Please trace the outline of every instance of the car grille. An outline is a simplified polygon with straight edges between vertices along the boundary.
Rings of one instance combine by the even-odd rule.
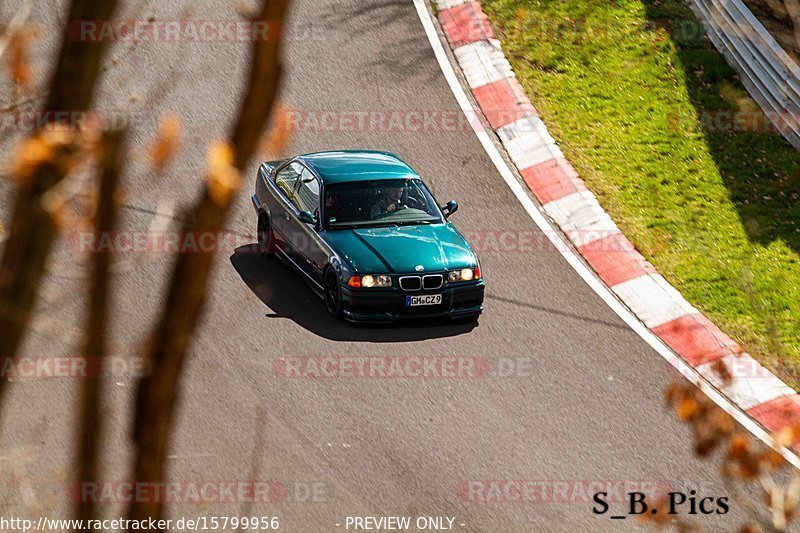
[[[422,280],[423,288],[427,290],[439,289],[443,284],[443,275],[439,274],[435,274],[433,275],[425,275]]]
[[[408,291],[417,291],[421,289],[421,280],[420,276],[406,276],[399,279],[400,286],[403,290]]]
[[[443,284],[444,277],[440,274],[430,274],[432,275],[418,276],[404,276],[399,278],[400,287],[405,291],[433,290],[441,288]]]

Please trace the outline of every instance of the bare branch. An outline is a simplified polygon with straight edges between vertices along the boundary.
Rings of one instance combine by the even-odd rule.
[[[67,20],[67,24],[62,41],[58,64],[51,79],[48,97],[45,104],[45,110],[66,110],[75,112],[88,110],[93,98],[95,88],[106,47],[105,40],[83,41],[70,36],[70,28],[75,24],[79,24],[83,21],[109,20],[116,9],[117,0],[72,0]]]
[[[0,335],[0,365],[4,364],[6,359],[15,355],[21,342],[26,327],[30,320],[35,299],[52,243],[57,233],[57,227],[42,201],[50,189],[59,183],[67,173],[65,169],[44,160],[35,166],[29,179],[21,185],[16,198],[8,238],[0,266]],[[71,40],[68,34],[69,24],[84,20],[98,20],[110,18],[118,0],[72,0],[66,29],[62,38],[61,50],[50,86],[45,109],[81,111],[87,110],[92,98],[105,46],[103,42],[87,43]],[[5,381],[0,380],[0,404]]]
[[[109,301],[109,286],[111,266],[111,251],[100,249],[94,254],[90,282],[88,315],[83,354],[90,363],[87,367],[102,370],[107,349],[106,336]],[[117,200],[118,183],[126,154],[124,130],[106,131],[100,141],[99,186],[97,206],[94,218],[94,227],[98,236],[110,234],[116,225],[118,211]],[[81,399],[81,417],[79,435],[79,452],[77,470],[79,484],[96,482],[98,477],[98,454],[103,422],[100,406],[101,379],[94,379],[88,375],[82,384]],[[75,517],[84,522],[96,518],[94,501],[79,498]]]
[[[201,315],[214,258],[213,252],[189,252],[184,250],[178,255],[160,320],[150,339],[146,359],[151,372],[139,383],[134,433],[137,448],[134,469],[134,483],[164,481],[173,420],[179,399],[180,378],[191,340]],[[232,202],[240,185],[240,173],[254,152],[264,127],[268,120],[278,91],[280,72],[280,32],[270,31],[269,38],[255,42],[248,86],[232,133],[231,144],[218,147],[211,157],[207,185],[183,228],[185,232],[213,233],[222,230]],[[252,21],[271,24],[281,30],[289,0],[263,0],[262,11]],[[163,501],[133,501],[128,516],[135,520],[163,517]]]
[[[137,451],[134,469],[135,482],[158,482],[164,479],[169,440],[180,387],[180,375],[203,308],[207,286],[215,256],[213,251],[192,252],[184,250],[177,257],[161,317],[150,340],[146,356],[151,372],[140,381],[138,391],[134,435]],[[223,228],[231,205],[240,184],[239,172],[232,167],[233,155],[229,147],[223,145],[212,151],[206,187],[183,228],[184,232],[200,235],[217,233]],[[158,520],[163,516],[163,501],[133,501],[129,514],[131,519],[140,520],[151,518]]]
[[[253,47],[252,68],[247,88],[231,138],[234,151],[234,166],[242,171],[254,152],[263,130],[269,119],[278,93],[281,68],[281,46],[285,19],[288,8],[289,0],[264,0],[261,11],[250,21],[254,24],[258,24],[267,29],[266,33],[260,32],[261,38],[256,40]]]
[[[800,2],[797,0],[784,0],[784,3],[794,29],[794,34],[798,50],[800,50]]]

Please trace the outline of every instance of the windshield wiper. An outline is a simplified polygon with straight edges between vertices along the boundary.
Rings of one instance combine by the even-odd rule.
[[[329,229],[365,229],[389,227],[395,227],[415,225],[429,225],[433,223],[433,221],[425,220],[413,220],[411,221],[380,222],[372,224],[351,224],[333,225],[329,226]]]
[[[363,226],[353,225],[330,225],[329,224],[328,229],[334,230],[341,229],[356,229]]]
[[[428,220],[417,220],[413,221],[399,221],[394,224],[397,226],[420,225],[430,225],[432,222]]]

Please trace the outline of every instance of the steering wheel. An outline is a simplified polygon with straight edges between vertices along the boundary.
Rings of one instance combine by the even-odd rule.
[[[407,199],[407,206],[413,208],[417,209],[424,210],[425,205],[423,202],[416,198],[408,194]]]

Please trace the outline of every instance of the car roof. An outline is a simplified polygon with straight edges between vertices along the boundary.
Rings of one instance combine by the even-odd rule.
[[[296,158],[309,168],[325,183],[334,183],[382,179],[419,178],[418,174],[409,166],[393,153],[381,151],[357,150],[343,150],[341,151],[330,151],[313,153],[300,156]]]

